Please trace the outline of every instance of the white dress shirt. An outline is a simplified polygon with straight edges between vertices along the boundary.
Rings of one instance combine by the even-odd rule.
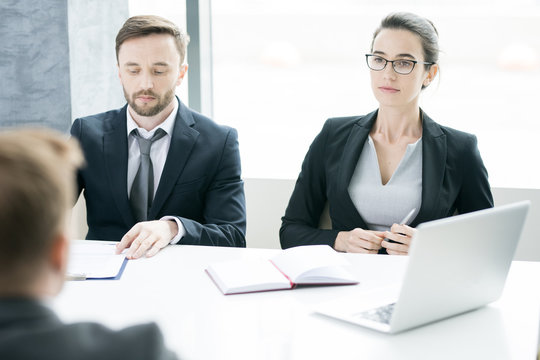
[[[164,167],[170,146],[171,138],[179,105],[176,97],[174,100],[174,107],[170,115],[160,125],[149,131],[139,127],[130,114],[130,108],[128,104],[127,113],[128,160],[127,181],[127,185],[128,199],[130,196],[131,188],[140,164],[140,148],[135,136],[131,132],[136,128],[142,138],[150,139],[158,128],[164,129],[166,135],[152,143],[150,154],[153,167],[154,181],[154,196],[155,196]],[[176,244],[185,234],[185,229],[182,223],[177,217],[171,216],[164,216],[159,220],[173,220],[177,223],[178,229],[178,234],[171,240],[170,244]]]

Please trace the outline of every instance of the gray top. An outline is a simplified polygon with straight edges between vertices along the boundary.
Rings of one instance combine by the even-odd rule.
[[[388,231],[392,224],[398,223],[415,207],[415,212],[407,223],[411,223],[419,211],[422,199],[422,138],[412,144],[408,144],[405,154],[387,184],[383,186],[375,146],[370,135],[365,143],[350,183],[348,191],[353,203],[360,215],[365,221],[369,230]]]

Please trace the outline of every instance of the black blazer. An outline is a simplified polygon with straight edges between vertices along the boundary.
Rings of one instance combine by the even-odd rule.
[[[0,299],[0,359],[13,360],[70,360],[74,359],[83,360],[141,359],[166,360],[178,359],[176,355],[165,348],[161,333],[155,324],[149,324],[133,326],[119,331],[114,331],[95,323],[87,323],[63,324],[52,311],[34,300],[26,299]]]
[[[281,248],[312,244],[327,244],[333,247],[338,233],[358,228],[368,229],[366,224],[356,209],[348,193],[348,187],[355,169],[364,144],[377,117],[377,110],[365,116],[334,118],[327,120],[322,130],[311,145],[303,163],[301,172],[283,218],[280,233]],[[476,136],[439,125],[422,112],[423,116],[422,153],[423,158],[422,181],[422,203],[418,214],[410,225],[414,227],[423,222],[451,216],[456,212],[463,213],[493,207],[493,201],[487,174],[478,150]],[[318,226],[322,211],[328,201],[332,230],[319,230]]]
[[[245,234],[246,224],[245,201],[236,129],[218,125],[206,117],[190,109],[180,102],[173,131],[168,155],[152,206],[149,212],[149,221],[168,215],[177,216],[185,227],[186,235],[180,240],[181,244],[245,247]],[[80,141],[86,160],[86,166],[78,172],[78,195],[83,190],[86,201],[88,230],[87,239],[98,240],[119,240],[136,223],[129,203],[127,189],[127,173],[128,151],[126,106],[120,109],[74,120],[70,133]]]

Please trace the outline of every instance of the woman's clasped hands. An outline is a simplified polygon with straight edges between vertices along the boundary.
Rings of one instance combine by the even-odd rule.
[[[343,231],[339,232],[335,242],[334,248],[338,251],[344,252],[377,254],[381,248],[385,248],[387,253],[391,255],[407,255],[415,229],[407,225],[393,224],[390,231],[381,231],[365,230],[360,228],[356,228],[350,231]]]

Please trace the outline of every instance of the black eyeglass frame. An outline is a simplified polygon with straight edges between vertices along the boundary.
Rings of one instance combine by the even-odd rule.
[[[411,73],[414,69],[416,64],[430,65],[434,65],[436,63],[430,62],[425,62],[407,59],[388,60],[383,57],[379,55],[373,54],[365,54],[366,58],[366,61],[368,68],[374,71],[380,71],[384,70],[389,62],[392,64],[392,69],[398,74],[403,75],[407,75]],[[398,62],[400,61],[405,61],[413,63],[413,65],[410,71],[406,73],[398,72],[395,67],[394,62]],[[369,61],[370,56],[371,57],[377,57],[385,61],[385,62],[384,66],[380,69],[374,69],[370,66]]]

